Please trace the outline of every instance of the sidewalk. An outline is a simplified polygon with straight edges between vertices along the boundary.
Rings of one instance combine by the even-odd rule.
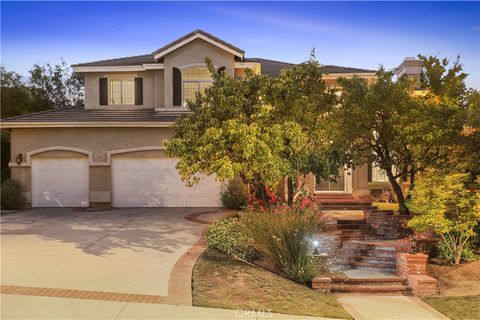
[[[1,294],[1,319],[117,319],[193,319],[197,320],[206,319],[287,319],[324,320],[327,318],[321,318],[285,315],[264,313],[263,316],[261,314],[253,315],[244,310],[233,310],[197,307],[155,304],[150,304],[126,302],[116,302],[95,300],[79,299],[72,299],[49,297],[29,296]]]
[[[449,318],[439,312],[415,297],[403,296],[357,295],[337,295],[338,300],[347,311],[357,320],[448,320]]]

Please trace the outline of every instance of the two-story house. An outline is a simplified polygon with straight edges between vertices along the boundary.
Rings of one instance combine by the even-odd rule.
[[[25,202],[33,207],[84,207],[92,205],[111,205],[115,207],[202,207],[219,206],[219,194],[223,185],[211,177],[191,188],[185,186],[175,168],[176,160],[164,158],[162,141],[174,134],[170,127],[177,117],[186,111],[185,103],[213,83],[204,61],[208,56],[217,68],[223,68],[230,76],[242,76],[247,67],[272,77],[278,76],[282,68],[290,68],[292,64],[264,59],[249,59],[241,49],[201,30],[196,30],[148,54],[72,65],[74,70],[85,78],[85,107],[66,108],[25,115],[2,120],[2,128],[11,130],[11,176],[22,184]],[[370,194],[371,190],[385,183],[385,177],[379,172],[364,167],[351,172],[341,170],[341,177],[336,183],[311,179],[310,186],[320,193],[345,193],[357,196]],[[375,71],[355,68],[324,65],[323,69],[327,83],[334,85],[338,77],[350,77],[355,74],[367,79],[375,79]],[[418,72],[417,62],[406,60],[402,71],[412,73]]]

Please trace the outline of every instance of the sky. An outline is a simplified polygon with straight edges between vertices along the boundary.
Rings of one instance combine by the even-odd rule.
[[[480,2],[15,2],[1,1],[1,64],[7,68],[25,75],[34,63],[58,63],[62,57],[69,64],[150,53],[194,29],[202,29],[244,50],[246,57],[258,57],[295,63],[307,60],[314,47],[317,59],[323,64],[375,69],[382,65],[388,68],[396,68],[405,57],[412,57],[418,54],[435,55],[453,60],[459,54],[467,76],[467,86],[480,89]]]

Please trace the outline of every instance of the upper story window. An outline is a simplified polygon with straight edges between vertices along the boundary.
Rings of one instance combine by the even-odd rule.
[[[135,101],[135,84],[133,78],[129,79],[109,79],[109,105],[133,105]]]
[[[188,100],[192,101],[195,100],[196,93],[198,92],[203,94],[207,88],[209,88],[213,83],[210,72],[207,67],[201,66],[193,67],[186,68],[182,70],[182,81],[183,101],[182,103],[185,108]]]

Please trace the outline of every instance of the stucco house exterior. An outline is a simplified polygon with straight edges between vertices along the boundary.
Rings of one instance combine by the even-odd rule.
[[[210,177],[190,189],[186,187],[175,170],[176,160],[164,158],[162,141],[174,134],[170,127],[177,117],[186,112],[185,102],[213,83],[203,61],[208,56],[217,68],[223,68],[230,76],[242,76],[247,67],[272,77],[278,76],[282,68],[289,68],[293,64],[263,59],[246,58],[243,50],[201,30],[196,30],[149,54],[78,64],[71,67],[85,78],[85,103],[83,107],[66,108],[19,116],[2,120],[1,127],[11,131],[11,177],[21,183],[26,204],[33,207],[83,207],[101,205],[110,205],[114,207],[206,207],[219,206],[219,193],[223,184]],[[313,176],[309,177],[309,186],[320,194],[350,194],[356,197],[370,194],[388,183],[380,171],[366,166],[350,172],[339,170],[342,174],[337,183],[317,180]],[[324,65],[325,81],[335,87],[337,77],[351,77],[356,74],[365,79],[375,79],[375,71],[355,68]],[[398,71],[419,75],[417,61],[406,59]]]

